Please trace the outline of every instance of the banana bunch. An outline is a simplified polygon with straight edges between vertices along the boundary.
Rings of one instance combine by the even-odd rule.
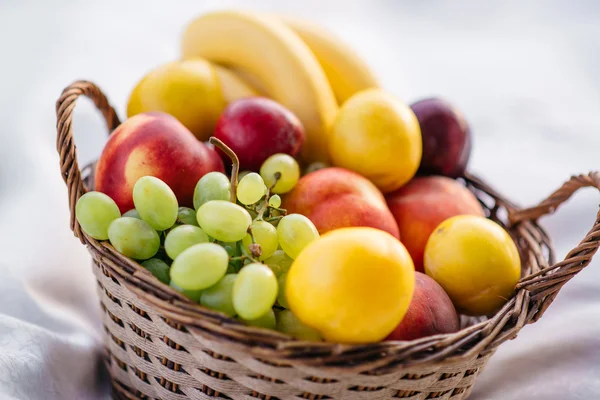
[[[298,116],[304,125],[307,136],[301,156],[305,162],[329,162],[328,141],[329,131],[339,105],[356,92],[367,88],[379,86],[375,76],[364,62],[348,47],[329,32],[319,26],[293,18],[242,11],[218,11],[200,16],[191,22],[183,34],[182,43],[182,54],[184,59],[198,57],[242,71],[248,82],[254,82],[265,94],[287,107]]]
[[[182,60],[167,65],[171,70],[165,73],[165,65],[152,71],[139,82],[133,91],[128,106],[128,116],[152,109],[164,109],[179,118],[200,140],[206,140],[211,133],[219,113],[229,102],[251,95],[267,96],[287,107],[298,116],[305,128],[306,138],[301,155],[303,162],[329,162],[328,139],[332,124],[340,105],[358,91],[379,86],[377,79],[367,65],[349,47],[330,32],[309,22],[285,16],[245,11],[227,10],[207,13],[192,20],[183,32],[181,43]],[[187,79],[196,82],[194,90],[202,95],[194,102],[172,98],[185,95],[185,90],[175,94],[170,88]],[[199,113],[203,114],[201,123],[185,123],[189,119],[199,119]],[[207,92],[219,94],[207,98]],[[181,118],[178,114],[186,114]]]

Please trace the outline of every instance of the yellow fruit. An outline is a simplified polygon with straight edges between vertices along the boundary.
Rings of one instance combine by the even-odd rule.
[[[342,343],[370,343],[382,340],[397,326],[404,316],[412,298],[415,282],[415,275],[413,263],[405,247],[395,238],[386,232],[371,227],[350,227],[330,231],[308,245],[295,260],[289,270],[286,285],[286,296],[289,308],[300,321],[320,332],[327,341]]]
[[[481,216],[461,215],[447,219],[439,225],[429,238],[424,252],[424,264],[425,272],[440,284],[448,294],[459,312],[469,315],[489,315],[495,313],[512,295],[521,273],[521,263],[518,249],[509,234],[498,224]]]
[[[268,96],[291,110],[302,121],[307,137],[300,154],[305,162],[328,161],[328,136],[332,121],[337,111],[337,105],[334,94],[318,61],[308,47],[293,31],[280,21],[267,15],[243,11],[217,11],[207,13],[192,21],[184,32],[182,40],[182,52],[184,58],[202,57],[216,63],[222,64],[246,71],[263,83]]]
[[[354,94],[365,89],[379,87],[380,85],[377,78],[366,62],[358,56],[355,51],[331,32],[320,26],[311,22],[288,16],[281,16],[280,19],[288,26],[293,29],[308,46],[315,55],[324,71],[335,94],[338,103],[342,104]]]
[[[352,170],[370,179],[382,192],[387,193],[400,188],[414,176],[419,166],[422,155],[422,141],[420,128],[417,118],[410,108],[382,89],[367,89],[352,96],[341,108],[335,120],[330,139],[330,155],[334,165]]]
[[[127,112],[128,117],[148,111],[162,111],[173,115],[189,129],[199,140],[206,141],[212,135],[219,116],[228,103],[239,98],[256,95],[258,93],[232,72],[221,66],[216,66],[205,60],[199,58],[183,61],[175,61],[160,66],[151,71],[139,81],[131,93],[128,101]]]
[[[212,135],[219,116],[226,104],[215,69],[208,61],[200,59],[170,62],[154,69],[141,79],[135,87],[130,95],[127,108],[128,117],[141,113],[151,111],[162,111],[173,115],[182,123],[200,140],[205,141]]]
[[[213,64],[217,77],[220,83],[221,91],[226,103],[229,103],[235,100],[242,98],[263,95],[260,92],[241,76],[234,71],[219,65]]]

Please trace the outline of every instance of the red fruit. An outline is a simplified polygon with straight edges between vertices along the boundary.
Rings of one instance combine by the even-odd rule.
[[[276,101],[263,97],[248,97],[231,102],[222,113],[217,123],[214,136],[221,140],[236,153],[240,161],[240,169],[258,171],[263,162],[270,156],[277,153],[285,153],[294,157],[298,154],[305,139],[305,134],[303,126],[299,119],[288,109]],[[225,155],[220,150],[219,152],[225,160],[229,162]]]
[[[207,149],[209,157],[211,161],[212,171],[216,171],[225,173],[224,163],[220,155],[215,147],[212,143],[208,142],[203,142]],[[228,157],[227,161],[230,165],[231,161]]]
[[[298,213],[304,215],[312,221],[320,234],[342,227],[363,226],[376,228],[387,232],[400,239],[398,226],[386,203],[384,196],[371,181],[359,174],[346,169],[335,167],[329,167],[312,172],[302,177],[293,189],[284,196],[282,206],[290,213]]]
[[[416,271],[424,272],[423,261],[424,250],[430,235],[440,223],[448,218],[458,215],[472,215],[485,216],[484,210],[474,194],[456,180],[442,176],[415,177],[407,184],[396,191],[386,195],[387,204],[397,223],[402,241],[412,257]]]
[[[424,174],[442,175],[454,178],[464,175],[470,156],[472,144],[471,132],[467,123],[463,116],[453,105],[446,101],[438,98],[427,98],[410,105],[419,122],[423,144],[423,152],[420,166],[418,172]]]
[[[134,208],[132,193],[133,187],[139,178],[147,175],[154,176],[164,181],[174,192],[181,206],[193,207],[193,194],[197,181],[208,172],[216,170],[223,171],[222,161],[211,156],[211,151],[190,132],[184,125],[171,115],[160,112],[149,112],[135,115],[123,122],[110,136],[98,161],[95,176],[95,190],[105,193],[115,201],[122,213]]]
[[[407,312],[401,322],[385,340],[412,340],[437,334],[455,333],[460,327],[459,318],[455,308],[449,297],[442,287],[433,279],[427,275],[420,272],[415,272],[415,290]]]

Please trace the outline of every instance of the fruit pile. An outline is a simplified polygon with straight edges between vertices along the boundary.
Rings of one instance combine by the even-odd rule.
[[[195,18],[182,35],[182,58],[151,70],[136,84],[129,96],[126,120],[111,134],[96,165],[95,190],[84,194],[76,204],[76,217],[86,235],[109,244],[151,272],[157,279],[201,305],[251,325],[280,331],[300,339],[350,343],[370,343],[385,340],[409,340],[460,330],[459,315],[490,316],[510,298],[522,271],[518,248],[503,227],[489,219],[474,194],[461,183],[471,152],[471,131],[462,114],[446,100],[431,97],[407,105],[381,87],[365,63],[331,34],[305,21],[241,11],[217,11]]]

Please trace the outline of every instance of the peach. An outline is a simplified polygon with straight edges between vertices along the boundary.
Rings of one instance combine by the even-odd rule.
[[[460,326],[459,318],[456,310],[449,296],[437,282],[426,274],[419,272],[415,272],[415,287],[412,299],[409,305],[408,310],[399,325],[387,336],[385,340],[413,340],[437,334],[453,333],[459,330]]]
[[[346,169],[335,167],[330,167],[317,170],[302,177],[292,191],[284,196],[282,206],[290,213],[298,213],[306,216],[313,222],[320,234],[342,227],[356,227],[360,226],[376,228],[387,232],[399,239],[398,226],[386,204],[384,196],[371,181],[355,172]]]
[[[193,207],[193,194],[197,181],[208,172],[215,170],[223,171],[223,164],[216,162],[217,158],[210,154],[210,150],[191,133],[184,125],[171,115],[161,112],[148,112],[135,115],[123,122],[110,136],[97,163],[95,178],[95,190],[105,193],[115,201],[122,213],[134,208],[132,196],[133,186],[140,177],[148,175],[157,177],[169,185],[177,197],[180,206]]]
[[[402,241],[411,255],[417,271],[424,272],[423,261],[424,250],[429,236],[440,223],[449,218],[458,215],[469,215],[484,216],[484,210],[472,192],[455,180],[450,178],[440,176],[416,177],[406,185],[394,192],[386,196],[387,204],[397,223]]]

